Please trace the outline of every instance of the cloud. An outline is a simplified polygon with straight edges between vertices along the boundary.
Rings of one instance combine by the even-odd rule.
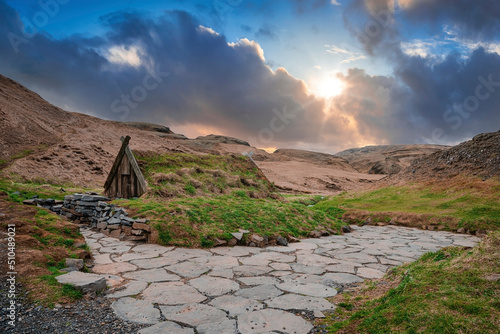
[[[167,12],[155,21],[139,13],[119,12],[102,17],[101,21],[106,30],[104,35],[87,37],[73,36],[59,40],[46,35],[38,34],[30,38],[23,37],[23,27],[17,13],[0,1],[0,37],[12,32],[25,39],[18,47],[19,53],[15,52],[8,39],[0,39],[0,72],[28,86],[56,105],[67,106],[70,110],[95,115],[106,119],[155,122],[185,129],[217,129],[217,133],[252,140],[254,145],[265,146],[293,146],[298,142],[313,146],[321,140],[316,129],[323,123],[325,102],[309,94],[303,81],[293,77],[283,67],[273,71],[267,66],[262,48],[254,41],[243,39],[235,43],[228,43],[224,35],[204,26],[188,13],[176,11]],[[264,130],[274,129],[270,138]]]
[[[367,58],[366,57],[366,56],[359,52],[355,52],[346,50],[339,47],[335,45],[325,45],[326,49],[327,48],[326,52],[332,55],[339,56],[340,56],[345,59],[343,59],[340,63],[348,63]]]
[[[274,40],[279,40],[279,39],[278,35],[274,32],[276,29],[276,28],[269,25],[269,24],[265,24],[255,33],[255,37],[259,38],[263,38],[262,37]]]
[[[498,41],[488,31],[497,24],[490,21],[500,4],[486,1],[482,4],[490,4],[491,13],[487,13],[483,9],[467,6],[471,12],[470,18],[462,14],[462,9],[457,9],[457,4],[446,1],[402,1],[400,11],[393,15],[393,2],[384,0],[371,1],[355,0],[344,12],[344,19],[346,26],[354,35],[368,54],[375,58],[386,60],[393,68],[393,83],[388,92],[386,108],[390,115],[383,120],[397,120],[394,127],[388,129],[389,135],[379,134],[384,138],[390,137],[392,141],[401,141],[450,143],[465,139],[481,132],[496,131],[500,123],[500,116],[496,110],[500,100],[500,73],[496,69],[500,68],[500,55],[497,51]],[[436,26],[441,26],[440,33],[431,38],[405,41],[404,36],[416,21],[420,21],[420,30],[425,23],[432,29]],[[470,42],[466,37],[479,36],[484,39],[477,42]],[[478,13],[484,17],[484,21],[476,20]],[[367,119],[365,115],[358,115],[357,120]],[[372,89],[376,91],[381,88],[377,85],[372,85]],[[374,129],[383,129],[384,125],[378,124]],[[445,25],[453,22],[453,29]],[[466,26],[470,33],[462,31]],[[360,76],[366,81],[371,81],[364,76]],[[370,124],[377,124],[375,119]],[[367,103],[366,109],[372,105]],[[436,14],[449,11],[445,14]]]

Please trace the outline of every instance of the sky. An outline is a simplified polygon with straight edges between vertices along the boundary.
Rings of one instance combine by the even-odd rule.
[[[271,151],[277,148],[294,148],[333,153],[349,148],[370,145],[405,144],[456,144],[480,133],[500,130],[500,0],[217,0],[213,1],[161,0],[0,0],[0,73],[19,82],[61,108],[110,120],[151,122],[165,125],[191,138],[210,133],[231,136],[248,141],[251,145]]]

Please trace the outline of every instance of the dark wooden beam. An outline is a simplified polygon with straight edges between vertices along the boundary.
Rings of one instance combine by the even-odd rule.
[[[145,179],[142,173],[136,160],[134,155],[129,146],[127,146],[125,150],[125,152],[128,158],[130,164],[137,177],[138,182],[142,192],[146,192],[147,188],[147,184]],[[125,139],[126,138],[122,137],[121,137],[122,143]]]
[[[130,136],[126,136],[122,141],[122,145],[116,158],[104,186],[105,191],[107,191],[108,187],[110,186],[112,182],[115,177],[118,170],[121,162],[123,158],[124,154],[126,154],[126,150],[128,147],[129,142],[131,138]],[[120,180],[117,181],[120,182]]]

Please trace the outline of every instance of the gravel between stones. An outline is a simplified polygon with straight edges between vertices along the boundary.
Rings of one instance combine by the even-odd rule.
[[[52,309],[42,307],[29,302],[25,292],[20,284],[17,285],[17,301],[18,309],[16,325],[14,328],[7,323],[8,319],[6,317],[9,300],[6,293],[8,284],[3,277],[0,283],[0,306],[1,310],[0,319],[0,333],[61,334],[77,333],[94,334],[126,334],[135,333],[142,328],[152,326],[128,323],[118,318],[110,307],[112,301],[107,298],[99,296],[95,297],[88,297],[78,301],[73,304]]]

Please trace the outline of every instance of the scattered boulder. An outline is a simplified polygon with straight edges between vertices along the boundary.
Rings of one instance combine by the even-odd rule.
[[[350,233],[351,231],[351,229],[349,225],[345,225],[341,227],[342,232],[345,233]]]
[[[287,246],[288,244],[288,243],[287,239],[281,236],[278,236],[276,240],[277,245],[283,246]]]
[[[83,259],[66,258],[65,261],[65,266],[69,268],[75,268],[79,271],[83,269],[84,267],[84,263]]]
[[[105,276],[95,274],[85,273],[77,271],[73,271],[66,274],[55,277],[57,281],[62,284],[70,284],[83,293],[94,293],[104,291],[106,288],[106,281]]]

